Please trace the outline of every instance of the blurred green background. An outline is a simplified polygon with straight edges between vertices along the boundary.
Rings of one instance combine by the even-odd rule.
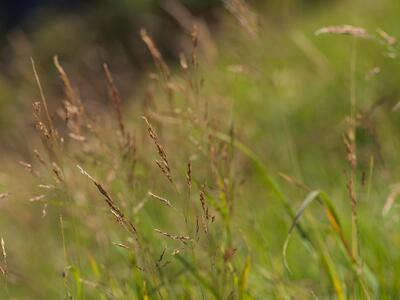
[[[253,151],[280,185],[296,212],[308,194],[288,181],[288,176],[311,188],[325,190],[342,218],[346,241],[351,239],[351,204],[347,188],[349,170],[343,138],[348,128],[352,79],[357,100],[356,111],[357,123],[356,138],[358,165],[356,170],[360,251],[364,263],[370,269],[365,282],[371,299],[398,299],[400,282],[399,206],[395,202],[387,215],[381,214],[389,195],[396,195],[399,182],[399,123],[400,80],[397,42],[389,44],[382,34],[382,30],[395,39],[400,37],[400,2],[395,0],[320,0],[248,1],[249,8],[235,10],[230,5],[233,1],[88,1],[61,8],[42,8],[12,25],[3,25],[0,55],[0,193],[9,191],[11,196],[0,202],[0,233],[7,243],[9,264],[13,269],[5,292],[0,292],[0,297],[22,299],[58,299],[64,297],[61,273],[64,266],[58,216],[59,202],[65,200],[63,194],[52,195],[55,205],[50,207],[46,218],[40,218],[42,207],[32,205],[27,199],[40,193],[35,180],[18,164],[18,160],[33,161],[32,150],[39,144],[34,132],[31,105],[39,96],[31,68],[30,56],[35,60],[54,119],[58,120],[57,108],[63,98],[62,86],[53,63],[53,56],[57,54],[85,103],[96,115],[111,115],[102,63],[109,64],[123,99],[123,114],[128,127],[138,133],[140,162],[137,180],[132,185],[111,176],[104,170],[108,157],[99,157],[99,164],[88,164],[95,175],[105,181],[113,194],[132,201],[126,208],[130,213],[150,188],[157,188],[168,198],[178,197],[156,176],[147,154],[154,150],[145,141],[141,118],[149,96],[148,82],[154,79],[153,61],[139,35],[140,28],[147,28],[172,71],[174,83],[178,86],[187,78],[181,74],[179,59],[181,51],[190,57],[192,49],[191,29],[194,22],[200,28],[199,69],[193,71],[202,83],[201,91],[197,97],[208,104],[217,129],[227,133],[234,126],[237,139]],[[265,177],[256,172],[247,155],[235,154],[233,173],[238,176],[235,213],[232,223],[233,246],[237,252],[232,265],[222,267],[238,277],[228,284],[213,263],[200,261],[196,267],[222,290],[238,283],[247,261],[251,258],[251,271],[244,295],[225,293],[223,299],[339,299],[322,254],[307,248],[297,233],[293,235],[287,254],[291,273],[283,265],[282,248],[292,221],[282,205],[265,185]],[[115,226],[99,202],[91,203],[97,196],[72,165],[65,170],[75,184],[70,193],[75,202],[66,206],[67,242],[81,278],[96,282],[101,288],[84,287],[83,299],[128,299],[146,299],[140,277],[126,266],[135,264],[135,257],[111,246],[111,241],[128,240]],[[352,265],[346,261],[343,248],[318,204],[311,204],[303,224],[312,236],[321,237],[336,269],[338,279],[344,288],[344,299],[368,299]],[[185,173],[186,160],[194,146],[190,143],[196,134],[192,127],[174,126],[173,119],[166,118],[169,127],[160,129],[162,138],[181,175]],[[151,229],[158,224],[178,233],[183,227],[174,216],[153,205],[145,208],[145,214],[134,217],[154,247],[147,251],[157,258],[165,245]],[[195,277],[175,275],[181,270],[173,264],[163,276],[171,299],[212,299],[205,289],[197,289]],[[314,35],[320,27],[347,24],[364,28],[370,35],[365,40],[336,34]],[[165,109],[168,98],[159,89],[151,90],[157,104]],[[113,138],[110,118],[106,119],[106,137]],[[197,172],[203,174],[202,159],[200,154],[195,163]],[[184,93],[175,99],[185,111]],[[219,231],[214,240],[224,243],[226,236]],[[74,144],[66,149],[78,157]]]

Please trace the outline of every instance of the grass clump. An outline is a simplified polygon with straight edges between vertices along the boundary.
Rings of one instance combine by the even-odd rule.
[[[62,95],[61,108],[51,111],[40,78],[40,70],[32,60],[35,81],[38,85],[40,101],[33,104],[34,126],[40,138],[30,138],[29,152],[21,162],[23,169],[14,171],[21,180],[0,191],[0,200],[28,199],[5,207],[18,210],[15,229],[7,229],[1,241],[2,257],[0,272],[3,276],[4,297],[32,296],[36,298],[98,299],[395,299],[398,295],[398,230],[396,198],[399,185],[389,186],[387,182],[396,182],[397,160],[396,156],[398,124],[395,80],[379,83],[392,75],[391,70],[398,54],[396,38],[382,29],[345,25],[326,26],[317,19],[298,20],[306,34],[292,28],[273,33],[257,26],[255,15],[246,9],[244,14],[236,7],[229,7],[241,25],[228,24],[221,46],[224,52],[209,64],[200,54],[197,28],[193,27],[191,52],[180,55],[180,67],[170,68],[148,32],[142,29],[140,34],[156,64],[143,97],[127,105],[109,66],[104,64],[104,88],[108,93],[110,111],[98,110],[82,98],[60,60],[55,56],[54,64],[61,81]],[[307,21],[321,25],[309,32]],[[277,43],[273,47],[266,44],[268,35]],[[1,220],[1,224],[8,227],[10,220]],[[364,15],[374,14],[365,6]],[[25,232],[26,240],[16,238]]]

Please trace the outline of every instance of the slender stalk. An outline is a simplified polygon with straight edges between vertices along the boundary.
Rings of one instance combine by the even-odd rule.
[[[350,81],[350,111],[351,115],[350,136],[350,144],[352,153],[354,156],[354,162],[356,159],[356,106],[356,82],[355,84],[356,76],[357,48],[357,38],[353,37],[352,50],[351,60]],[[356,163],[352,163],[351,166],[349,187],[349,191],[351,199],[352,207],[352,253],[354,258],[358,261],[359,248],[358,241],[357,209],[357,197],[355,189],[356,177]]]

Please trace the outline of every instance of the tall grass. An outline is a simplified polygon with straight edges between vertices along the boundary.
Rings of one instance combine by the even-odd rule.
[[[139,33],[155,63],[144,99],[138,99],[129,107],[114,78],[112,65],[103,64],[104,89],[108,92],[109,109],[100,113],[81,97],[74,80],[58,57],[54,57],[54,68],[58,74],[63,92],[58,109],[50,110],[41,68],[32,60],[32,77],[37,86],[39,102],[33,102],[33,117],[36,137],[29,137],[29,156],[19,162],[25,171],[13,171],[22,178],[0,193],[0,201],[28,197],[19,208],[25,211],[17,220],[35,228],[26,240],[33,249],[24,249],[24,242],[9,234],[2,236],[0,270],[4,288],[0,295],[6,298],[20,298],[27,295],[37,298],[100,299],[397,299],[399,278],[397,205],[398,184],[390,191],[385,180],[395,180],[398,123],[392,115],[397,110],[393,98],[383,101],[380,89],[363,94],[359,68],[361,59],[372,48],[389,56],[397,56],[397,41],[380,28],[375,32],[359,27],[347,25],[329,26],[317,30],[317,37],[298,36],[290,46],[319,55],[320,59],[308,61],[321,73],[321,78],[301,70],[276,67],[270,74],[262,69],[265,55],[279,55],[265,45],[263,35],[271,33],[258,27],[256,17],[241,1],[233,1],[229,9],[239,21],[236,33],[226,33],[226,38],[241,41],[236,48],[229,47],[218,60],[209,65],[200,53],[198,28],[194,26],[191,33],[192,49],[180,55],[180,67],[169,66],[149,33],[144,29]],[[330,53],[324,53],[324,43],[334,45],[344,69],[338,82],[325,72],[339,68],[328,64]],[[359,94],[379,98],[377,102],[362,100]],[[379,74],[375,69],[364,77],[367,82]],[[317,102],[321,95],[337,102]],[[243,62],[242,45],[249,55]],[[277,43],[283,43],[281,35],[276,38]],[[22,260],[24,252],[32,256]],[[315,84],[306,89],[303,84]]]

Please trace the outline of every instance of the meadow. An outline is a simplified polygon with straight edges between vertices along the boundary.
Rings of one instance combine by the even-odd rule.
[[[187,34],[188,45],[173,63],[167,59],[147,28],[142,28],[138,34],[153,65],[140,79],[114,75],[112,64],[106,61],[95,67],[99,72],[91,74],[102,84],[82,88],[73,63],[57,53],[42,60],[24,58],[23,68],[29,70],[29,79],[22,84],[25,103],[1,105],[3,116],[0,179],[0,299],[398,299],[400,283],[399,193],[400,186],[398,162],[400,123],[398,21],[400,3],[392,0],[370,1],[325,1],[308,10],[284,11],[276,15],[269,5],[243,6],[227,5],[216,28],[207,33],[202,26],[193,26]]]

